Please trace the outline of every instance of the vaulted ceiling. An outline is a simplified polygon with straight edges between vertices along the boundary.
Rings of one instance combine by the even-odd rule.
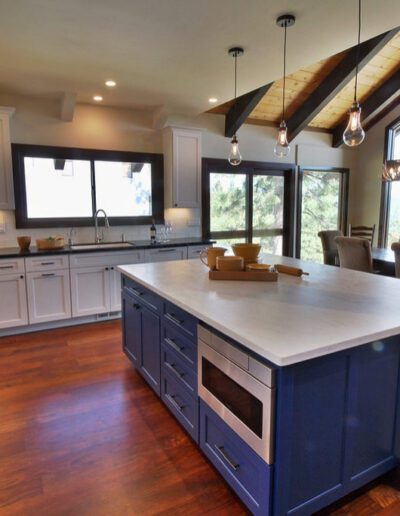
[[[333,143],[336,147],[342,143],[341,137],[348,115],[348,110],[353,100],[355,76],[356,48],[354,47],[308,66],[286,76],[286,111],[285,115],[288,125],[289,138],[292,139],[304,128],[328,131],[333,134]],[[361,65],[358,77],[358,97],[363,107],[363,117],[366,129],[370,127],[389,109],[400,102],[400,31],[394,29],[363,43],[360,48]],[[209,111],[209,112],[227,115],[226,133],[228,137],[243,122],[261,125],[278,126],[282,116],[282,88],[283,78],[264,86],[260,97],[261,88],[253,91],[253,97],[248,94],[238,99],[235,108],[232,100]],[[245,109],[246,99],[253,98],[258,93],[257,102]],[[241,113],[240,120],[235,120],[234,113]]]

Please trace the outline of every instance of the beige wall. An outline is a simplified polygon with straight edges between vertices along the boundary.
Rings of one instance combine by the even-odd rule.
[[[400,107],[398,107],[380,121],[366,133],[366,137],[363,143],[358,150],[357,188],[353,199],[354,207],[354,223],[369,225],[376,224],[378,228],[379,222],[382,166],[384,153],[385,127],[400,116]]]
[[[162,152],[161,128],[153,129],[153,115],[146,111],[117,109],[91,105],[77,104],[73,122],[62,122],[59,117],[60,107],[59,101],[43,100],[26,97],[0,95],[0,105],[16,106],[16,111],[11,122],[11,135],[13,143],[23,143],[150,152]],[[334,166],[351,168],[351,205],[356,188],[353,184],[356,175],[357,152],[345,149],[332,149],[329,134],[308,131],[304,131],[293,141],[290,157],[285,161],[302,166]],[[168,117],[164,124],[201,128],[203,132],[203,156],[226,159],[229,149],[229,139],[224,137],[224,116],[202,115],[190,118],[175,116]],[[277,129],[252,125],[243,125],[238,133],[243,159],[255,161],[281,161],[273,155]],[[200,236],[201,229],[199,224],[189,226],[188,221],[200,221],[199,210],[174,209],[167,212],[166,217],[172,219],[175,227],[175,236]],[[17,235],[28,233],[35,238],[49,235],[48,229],[31,231],[15,229],[14,212],[3,212],[6,224],[6,233],[0,233],[0,246],[15,245]],[[111,228],[109,239],[119,239],[122,232],[130,239],[148,238],[148,228],[144,226]],[[77,233],[77,241],[87,241],[92,239],[93,228],[78,228]],[[58,228],[50,232],[66,235],[69,228]]]

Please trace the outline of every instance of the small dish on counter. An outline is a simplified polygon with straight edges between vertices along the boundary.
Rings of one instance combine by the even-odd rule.
[[[269,264],[259,263],[251,263],[246,265],[246,270],[249,271],[260,271],[262,272],[269,271],[271,266]]]

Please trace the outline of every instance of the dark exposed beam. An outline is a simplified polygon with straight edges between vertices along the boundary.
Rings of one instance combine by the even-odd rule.
[[[351,48],[345,56],[297,110],[287,121],[289,141],[293,140],[308,124],[336,95],[355,75],[357,52],[357,46]],[[359,70],[366,65],[395,35],[400,28],[396,28],[366,41],[360,45],[359,52]]]
[[[245,121],[270,88],[273,83],[270,83],[237,98],[229,110],[225,117],[225,136],[232,137],[235,133]]]
[[[362,103],[362,122],[364,130],[368,129],[378,121],[379,114],[395,101],[400,95],[400,69],[393,74],[376,90],[365,100]],[[339,147],[343,142],[343,133],[346,128],[348,120],[346,119],[333,129],[332,144],[333,147]]]

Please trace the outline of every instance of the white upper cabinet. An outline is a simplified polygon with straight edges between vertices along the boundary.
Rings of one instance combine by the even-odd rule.
[[[200,130],[169,127],[163,131],[164,168],[165,176],[165,208],[175,207],[180,208],[199,208],[201,205],[201,159],[202,151],[201,147],[202,135]]]
[[[5,210],[13,210],[15,207],[14,200],[13,181],[12,166],[11,149],[10,126],[10,118],[16,109],[13,108],[0,106],[0,209]]]

